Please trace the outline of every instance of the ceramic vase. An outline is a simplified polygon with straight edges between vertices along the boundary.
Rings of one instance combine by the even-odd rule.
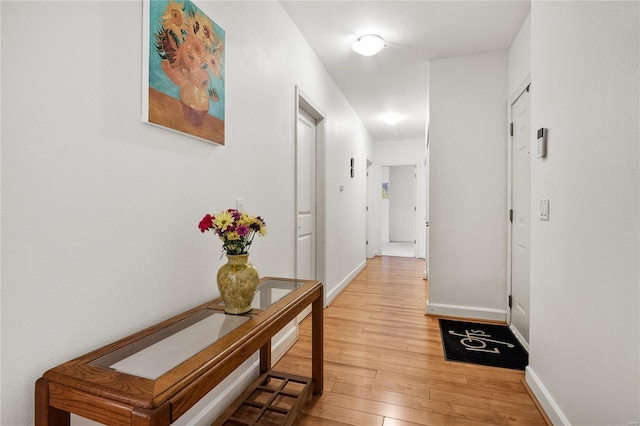
[[[217,276],[217,283],[219,291],[225,305],[225,312],[229,314],[244,314],[252,309],[251,303],[258,285],[259,275],[257,270],[248,260],[249,254],[242,254],[240,255],[227,255],[227,263],[222,266],[218,271]]]

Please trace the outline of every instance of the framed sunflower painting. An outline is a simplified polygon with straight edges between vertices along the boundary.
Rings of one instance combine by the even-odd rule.
[[[159,126],[212,143],[224,145],[225,141],[224,123],[225,103],[225,76],[224,65],[225,33],[218,25],[189,0],[180,1],[168,0],[144,0],[143,54],[143,122]]]

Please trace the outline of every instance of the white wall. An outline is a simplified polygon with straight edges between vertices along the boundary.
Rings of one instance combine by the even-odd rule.
[[[532,129],[549,128],[548,155],[545,160],[532,160],[532,217],[536,217],[540,198],[550,199],[549,222],[532,221],[531,262],[531,307],[530,364],[527,370],[527,380],[555,424],[592,425],[628,425],[640,422],[640,403],[639,232],[640,228],[639,185],[639,72],[640,8],[638,2],[531,2],[532,72]]]
[[[520,86],[529,76],[531,72],[531,18],[529,14],[521,27],[508,52],[508,94],[511,98],[517,91]]]
[[[506,319],[506,242],[507,198],[506,151],[507,56],[505,51],[431,61],[430,67],[430,187],[429,270],[430,290],[427,313],[502,320]]]
[[[217,296],[215,273],[221,264],[219,240],[199,232],[196,225],[204,214],[235,206],[235,198],[244,198],[247,212],[265,217],[269,234],[253,243],[251,259],[263,276],[290,276],[294,271],[294,121],[296,84],[327,114],[326,248],[327,252],[326,290],[330,298],[365,263],[365,161],[372,151],[372,138],[277,2],[202,2],[198,5],[226,31],[226,146],[219,147],[141,123],[141,37],[142,7],[140,2],[1,2],[2,75],[2,412],[1,425],[32,424],[34,381],[47,369]],[[350,179],[348,166],[352,151],[356,162],[356,178]]]
[[[393,140],[377,141],[373,144],[375,161],[373,166],[375,174],[376,197],[374,207],[377,212],[380,208],[381,200],[381,170],[382,166],[404,165],[416,165],[417,175],[417,195],[416,199],[417,203],[416,226],[417,245],[416,249],[418,257],[425,257],[425,244],[424,220],[427,216],[426,209],[427,195],[426,180],[426,176],[428,172],[425,159],[425,139],[404,139],[399,141]],[[375,237],[375,252],[380,255],[380,234]]]

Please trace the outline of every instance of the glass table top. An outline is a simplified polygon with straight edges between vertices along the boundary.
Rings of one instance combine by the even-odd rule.
[[[251,313],[243,315],[230,315],[214,309],[204,309],[163,329],[91,362],[92,365],[113,369],[117,371],[148,379],[155,380],[173,368],[181,364],[234,330],[252,318]],[[290,281],[273,279],[263,282],[258,288],[252,302],[252,308],[262,310],[266,309],[296,289],[304,285],[305,281]],[[225,306],[220,300],[217,306]]]
[[[275,303],[296,289],[305,284],[305,281],[288,281],[284,280],[270,279],[261,284],[258,288],[251,303],[252,308],[263,310],[268,308]],[[222,300],[218,305],[224,306]]]
[[[155,380],[163,374],[190,358],[213,343],[217,341],[250,319],[251,317],[231,315],[227,315],[223,312],[209,310],[210,315],[191,325],[109,366],[111,368],[124,373]]]

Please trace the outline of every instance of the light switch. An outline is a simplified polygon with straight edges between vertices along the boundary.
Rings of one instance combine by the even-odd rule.
[[[245,200],[240,198],[236,200],[236,209],[239,211],[243,212],[244,210],[244,204]]]
[[[549,219],[549,199],[541,199],[540,202],[540,220],[544,221],[548,221]]]

